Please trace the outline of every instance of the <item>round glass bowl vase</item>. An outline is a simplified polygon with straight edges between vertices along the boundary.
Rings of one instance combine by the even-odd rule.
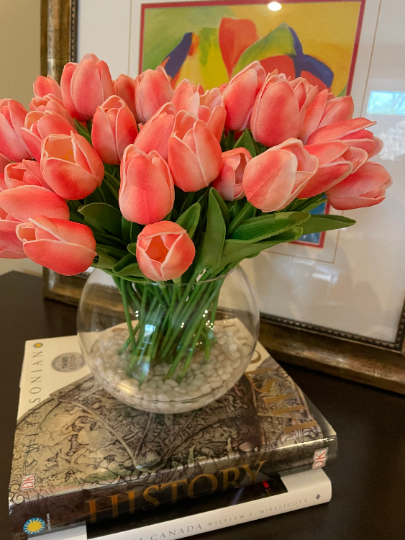
[[[169,414],[195,410],[217,399],[229,390],[240,378],[249,364],[257,342],[259,325],[259,313],[254,291],[244,271],[239,267],[224,276],[189,284],[141,283],[114,277],[98,269],[93,271],[84,288],[78,310],[78,334],[82,352],[92,373],[105,390],[124,403],[144,411]]]

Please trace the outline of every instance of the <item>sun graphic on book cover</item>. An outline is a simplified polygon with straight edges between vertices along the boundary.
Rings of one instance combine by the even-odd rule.
[[[36,534],[42,532],[45,528],[45,521],[40,518],[32,518],[25,523],[23,529],[25,533],[30,534]]]

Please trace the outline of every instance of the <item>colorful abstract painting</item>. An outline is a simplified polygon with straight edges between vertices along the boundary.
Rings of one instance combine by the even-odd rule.
[[[175,85],[178,80],[187,78],[206,89],[228,82],[233,75],[255,60],[259,60],[268,73],[275,69],[292,77],[304,76],[313,84],[319,85],[320,89],[328,88],[337,95],[343,95],[350,90],[365,0],[281,1],[279,11],[271,11],[266,3],[232,0],[206,2],[147,3],[142,5],[140,56],[140,71],[163,65]]]

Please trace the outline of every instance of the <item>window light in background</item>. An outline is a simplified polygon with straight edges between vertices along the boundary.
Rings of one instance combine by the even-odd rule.
[[[269,10],[273,11],[277,11],[281,10],[282,6],[279,2],[270,2],[267,7],[268,7]]]

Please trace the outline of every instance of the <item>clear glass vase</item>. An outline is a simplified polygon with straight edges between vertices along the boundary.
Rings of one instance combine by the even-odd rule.
[[[254,291],[244,271],[238,267],[227,274],[210,280],[187,284],[141,283],[114,277],[97,269],[93,271],[84,288],[78,310],[78,335],[83,354],[92,373],[104,388],[122,402],[141,410],[160,413],[173,413],[190,411],[201,407],[217,399],[230,389],[244,373],[256,346],[259,326],[259,313]]]

